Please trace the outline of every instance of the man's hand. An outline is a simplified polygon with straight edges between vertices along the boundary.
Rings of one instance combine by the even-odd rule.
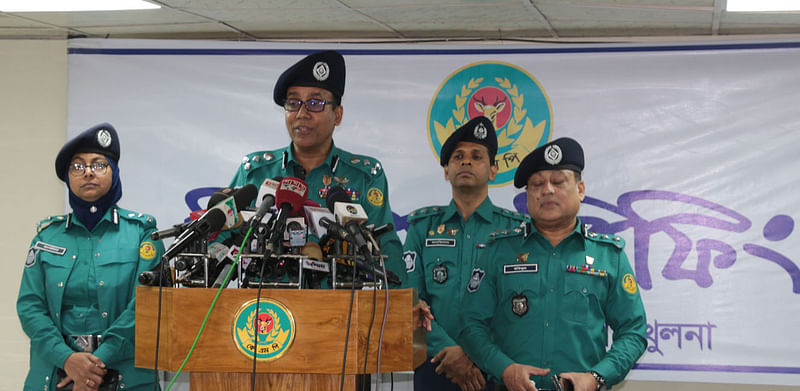
[[[458,385],[465,391],[477,391],[482,389],[485,385],[485,379],[480,371],[459,345],[445,347],[431,359],[432,364],[439,363],[435,370],[438,375],[444,373],[447,378]]]
[[[56,386],[62,387],[74,381],[73,391],[97,391],[100,385],[106,372],[105,365],[100,359],[89,353],[77,352],[72,354],[64,361],[64,370],[68,376]]]
[[[435,319],[431,312],[430,307],[424,300],[419,300],[416,306],[414,306],[412,311],[413,315],[412,315],[415,322],[413,327],[415,329],[420,327],[424,327],[428,331],[432,331],[431,324],[431,320]]]
[[[544,369],[522,364],[514,363],[505,368],[502,374],[502,380],[504,384],[509,391],[538,391],[529,377],[533,375],[542,376],[547,375],[550,371],[550,369]]]
[[[560,374],[562,380],[562,384],[565,390],[570,389],[574,391],[595,391],[597,388],[597,381],[590,373],[584,372],[568,372]],[[571,387],[567,386],[564,381],[568,381],[571,383]]]

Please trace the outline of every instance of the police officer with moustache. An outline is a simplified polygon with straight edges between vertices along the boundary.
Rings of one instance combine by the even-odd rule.
[[[328,190],[333,186],[343,187],[352,202],[362,204],[368,216],[368,223],[377,226],[394,222],[389,203],[387,181],[382,165],[377,159],[367,156],[353,154],[338,148],[333,141],[334,128],[341,123],[343,115],[342,99],[345,86],[345,64],[343,56],[335,51],[323,51],[311,54],[284,71],[276,82],[273,93],[274,102],[285,109],[285,123],[291,142],[289,146],[274,150],[253,152],[244,157],[230,185],[236,187],[248,184],[261,185],[265,179],[280,177],[299,177],[309,185],[308,199],[324,205]],[[403,247],[395,230],[383,234],[378,238],[382,254],[390,256],[386,267],[399,277],[404,274],[400,255]]]
[[[154,371],[134,367],[135,290],[138,274],[153,268],[160,260],[165,248],[160,241],[151,241],[149,235],[156,230],[156,220],[151,216],[120,208],[116,205],[122,194],[119,165],[120,147],[116,130],[110,124],[100,124],[83,132],[63,146],[55,160],[55,172],[67,185],[72,213],[48,218],[39,224],[26,260],[17,301],[17,311],[23,329],[30,339],[30,368],[24,386],[24,391],[55,390],[65,387],[75,391],[119,389],[132,390],[153,390]]]
[[[514,181],[517,188],[526,186],[527,206],[534,224],[528,231],[496,234],[479,256],[478,266],[473,271],[463,302],[463,325],[458,340],[478,365],[513,391],[550,389],[554,387],[552,375],[559,374],[561,386],[578,391],[596,391],[621,382],[646,348],[646,323],[645,312],[632,270],[624,251],[624,240],[612,235],[603,235],[588,231],[576,214],[585,195],[585,183],[580,179],[585,160],[582,148],[574,139],[560,138],[536,149],[524,158],[517,170]],[[606,352],[608,335],[605,324],[613,330],[613,342]]]
[[[460,327],[459,305],[476,258],[476,252],[492,232],[520,231],[528,219],[522,214],[509,211],[493,205],[488,195],[488,185],[498,172],[495,156],[497,152],[497,138],[491,120],[481,116],[473,119],[457,129],[442,145],[440,163],[444,170],[445,179],[452,185],[452,199],[448,205],[425,207],[412,212],[408,218],[409,226],[403,253],[407,273],[404,287],[417,288],[420,299],[429,303],[435,318],[427,335],[428,360],[415,370],[414,390],[493,390],[493,384],[487,384],[484,375],[455,340]]]

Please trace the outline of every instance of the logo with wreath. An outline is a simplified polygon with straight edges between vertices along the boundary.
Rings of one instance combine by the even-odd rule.
[[[552,135],[552,112],[549,99],[538,81],[525,70],[510,63],[491,61],[468,64],[450,74],[439,87],[431,101],[428,116],[428,138],[435,157],[438,163],[442,145],[451,134],[459,127],[477,116],[486,116],[494,125],[498,141],[498,152],[496,158],[499,170],[495,180],[490,182],[490,186],[502,186],[512,182],[516,169],[524,157],[535,148],[548,142]]]
[[[291,313],[284,305],[277,301],[269,299],[261,299],[256,315],[256,300],[254,299],[244,304],[238,311],[234,317],[233,326],[233,337],[236,348],[251,360],[256,350],[256,361],[271,361],[282,357],[288,350],[292,344],[295,334],[295,322]]]

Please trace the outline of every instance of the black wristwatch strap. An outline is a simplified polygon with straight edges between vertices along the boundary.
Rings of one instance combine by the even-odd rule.
[[[606,381],[603,376],[598,373],[592,370],[588,372],[595,378],[595,379],[597,383],[597,391],[607,390],[607,385]]]

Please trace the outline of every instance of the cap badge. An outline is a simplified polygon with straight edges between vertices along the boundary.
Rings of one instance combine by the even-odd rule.
[[[324,81],[328,79],[330,71],[328,64],[324,62],[317,62],[313,68],[313,76],[319,81]]]
[[[484,140],[487,136],[487,130],[483,123],[479,123],[474,129],[474,130],[473,134],[476,139],[480,140]]]
[[[97,141],[100,146],[104,148],[108,148],[111,144],[112,143],[112,139],[111,135],[109,131],[105,129],[102,129],[97,132]]]
[[[546,162],[552,165],[556,165],[560,163],[562,159],[563,155],[561,150],[558,145],[551,145],[545,149],[544,154],[544,158]]]

